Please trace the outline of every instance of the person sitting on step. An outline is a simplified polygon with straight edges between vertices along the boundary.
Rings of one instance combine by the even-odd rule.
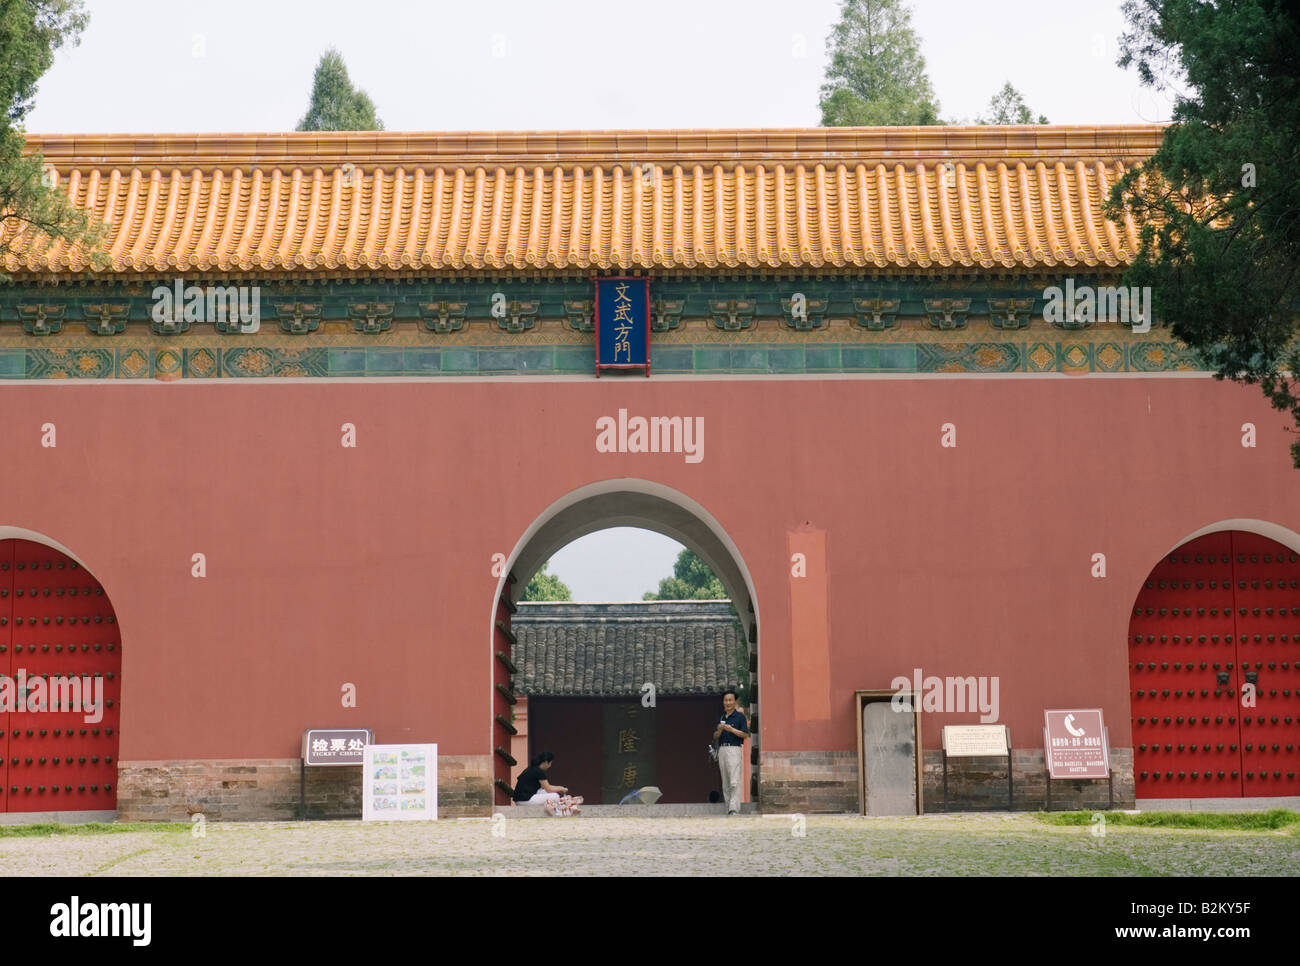
[[[516,804],[543,804],[548,815],[560,817],[576,814],[584,799],[580,796],[570,796],[568,787],[549,784],[546,777],[555,757],[551,751],[544,751],[534,757],[529,767],[522,772],[517,779],[513,798]]]

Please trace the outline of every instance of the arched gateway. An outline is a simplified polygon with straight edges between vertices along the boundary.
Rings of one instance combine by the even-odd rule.
[[[121,678],[121,640],[114,610],[101,585],[77,560],[43,540],[3,538],[8,528],[0,528],[0,730],[0,812],[30,815],[53,812],[110,813],[116,808]]]
[[[509,571],[521,579],[558,544],[597,525],[639,520],[695,548],[726,582],[752,647],[761,724],[754,769],[763,810],[857,810],[861,797],[856,691],[938,680],[919,735],[925,806],[942,804],[941,727],[989,722],[1010,727],[1015,809],[1044,805],[1043,710],[1101,708],[1109,731],[1116,801],[1194,791],[1270,797],[1291,782],[1295,618],[1290,555],[1225,534],[1178,551],[1208,519],[1300,531],[1286,424],[1254,387],[1215,381],[1193,353],[1116,288],[1137,247],[1135,226],[1107,222],[1101,206],[1115,180],[1159,145],[1158,126],[696,131],[37,136],[29,140],[72,201],[107,223],[103,262],[30,233],[4,235],[0,305],[0,513],[69,542],[112,590],[114,610],[46,556],[10,572],[0,660],[115,675],[107,655],[128,647],[130,679],[118,751],[76,723],[5,730],[4,808],[116,806],[120,818],[287,818],[299,813],[301,737],[307,728],[371,728],[380,742],[437,742],[443,814],[488,814],[508,733],[502,726]],[[319,768],[305,774],[307,815],[359,815],[356,771]],[[952,806],[1005,802],[1002,771],[949,768]],[[1054,807],[1106,800],[1105,784],[1053,783]],[[1259,688],[1250,723],[1226,708],[1249,682]],[[112,615],[130,629],[120,644],[94,618]],[[73,589],[100,610],[59,610]]]
[[[1201,535],[1180,545],[1154,567],[1139,593],[1130,624],[1130,668],[1136,792],[1139,798],[1217,798],[1294,796],[1300,793],[1300,553],[1258,533],[1227,529]]]
[[[755,736],[750,745],[752,766],[758,764],[759,733],[757,729],[758,695],[754,674],[758,669],[758,612],[751,578],[737,547],[712,514],[690,497],[661,484],[639,479],[615,479],[588,485],[560,498],[533,522],[503,566],[491,626],[494,685],[493,706],[494,776],[499,802],[506,803],[510,770],[519,756],[508,753],[517,730],[512,724],[516,700],[514,680],[519,671],[511,623],[520,591],[540,565],[559,549],[581,536],[610,527],[637,527],[667,535],[696,553],[720,579],[734,604],[748,648],[740,680],[721,682],[743,687]],[[671,685],[664,677],[665,668],[649,661],[639,664],[638,689],[646,684],[667,694]],[[702,730],[698,747],[708,738]],[[759,789],[754,771],[753,792]],[[634,710],[638,702],[624,702]]]

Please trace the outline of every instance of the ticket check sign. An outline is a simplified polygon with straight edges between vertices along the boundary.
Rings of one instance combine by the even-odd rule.
[[[369,729],[312,729],[304,732],[302,758],[306,766],[363,765],[365,747],[374,742],[374,732]]]
[[[1108,738],[1100,709],[1046,710],[1044,735],[1046,756],[1050,778],[1055,779],[1078,779],[1105,778],[1109,777]]]

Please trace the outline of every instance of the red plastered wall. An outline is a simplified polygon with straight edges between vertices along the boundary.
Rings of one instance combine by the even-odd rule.
[[[1044,706],[1101,706],[1116,747],[1130,744],[1126,627],[1139,589],[1159,557],[1200,527],[1247,517],[1300,530],[1300,476],[1290,467],[1283,419],[1255,390],[1198,377],[968,378],[684,381],[640,378],[562,381],[30,384],[0,385],[0,526],[24,527],[65,544],[91,571],[111,598],[122,634],[122,760],[296,757],[305,727],[373,727],[380,741],[437,741],[443,754],[492,754],[492,628],[497,584],[491,555],[509,554],[538,515],[565,493],[598,481],[632,476],[669,486],[705,506],[734,541],[758,592],[761,735],[766,750],[854,749],[853,690],[888,687],[897,674],[998,676],[1000,712],[1018,746],[1038,746]],[[789,533],[825,531],[830,702],[822,717],[797,718],[792,689],[802,642],[792,632]],[[704,416],[706,449],[697,464],[680,454],[597,453],[595,421],[622,408],[633,415]],[[925,745],[937,748],[939,725],[979,720],[967,714],[926,716]],[[1240,446],[1244,422],[1258,426],[1258,447]],[[357,447],[340,446],[342,423],[356,425]],[[45,422],[57,426],[57,447],[40,445]],[[944,423],[956,425],[956,448],[940,446]],[[340,704],[345,683],[356,687],[356,709]],[[204,553],[206,577],[191,576],[195,553]],[[1094,554],[1105,554],[1105,578],[1093,577]]]

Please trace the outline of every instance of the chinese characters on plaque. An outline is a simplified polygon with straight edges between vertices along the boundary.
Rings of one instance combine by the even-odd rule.
[[[373,732],[367,729],[311,729],[304,733],[302,758],[305,766],[352,765],[362,765],[365,747],[374,741]]]
[[[1010,747],[1009,728],[1004,725],[949,725],[943,727],[941,734],[941,748],[948,757],[961,757],[1008,756]]]
[[[649,376],[649,280],[645,278],[612,277],[595,279],[596,353],[596,370],[598,377],[603,369],[643,369]]]
[[[631,791],[646,786],[658,785],[655,764],[656,735],[655,730],[654,709],[642,707],[638,699],[628,702],[611,702],[603,704],[602,803],[616,804]]]
[[[1048,769],[1051,778],[1105,778],[1109,776],[1108,735],[1100,709],[1074,709],[1070,710],[1045,710],[1044,742]]]

